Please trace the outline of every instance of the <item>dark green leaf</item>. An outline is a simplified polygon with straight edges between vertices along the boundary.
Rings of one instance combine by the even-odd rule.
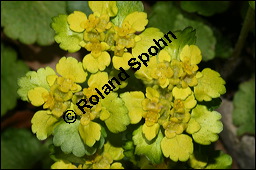
[[[215,49],[216,39],[211,28],[200,21],[194,20],[189,19],[180,14],[181,15],[178,15],[175,22],[174,21],[174,26],[175,30],[180,29],[182,30],[188,26],[192,26],[195,30],[196,28],[196,38],[197,36],[196,44],[200,49],[202,52],[202,56],[204,61],[207,61],[213,59],[215,55]]]
[[[81,11],[83,12],[88,16],[93,13],[91,9],[89,8],[88,1],[67,1],[67,10],[68,14],[69,14],[75,11]]]
[[[4,27],[4,33],[9,37],[13,39],[17,39],[25,44],[32,44],[36,42],[41,45],[51,45],[54,41],[53,36],[54,38],[54,31],[50,28],[51,18],[57,15],[66,13],[66,2],[62,1],[2,1],[1,4],[1,26]]]
[[[152,12],[149,17],[149,21],[148,26],[151,27],[155,27],[160,29],[163,33],[167,33],[169,31],[175,31],[174,28],[174,21],[175,21],[177,16],[180,12],[178,8],[173,5],[172,2],[157,2],[153,7]]]
[[[220,13],[225,11],[229,7],[229,3],[231,2],[225,1],[181,1],[181,8],[186,11],[189,12],[197,12],[199,14],[206,16],[211,16],[215,14],[216,13]]]
[[[232,157],[229,155],[222,152],[223,151],[217,150],[219,151],[214,151],[209,157],[208,163],[206,167],[204,168],[207,169],[230,169],[232,164]]]
[[[1,169],[28,169],[35,168],[36,163],[40,160],[46,155],[48,154],[48,150],[46,146],[44,146],[38,141],[36,137],[33,136],[31,132],[30,132],[26,129],[9,129],[2,133],[1,136]]]
[[[148,26],[152,27],[156,27],[160,29],[161,31],[165,33],[169,31],[173,32],[177,30],[182,30],[189,26],[194,27],[192,28],[196,30],[196,42],[195,44],[200,48],[202,52],[202,56],[204,61],[207,61],[214,58],[215,54],[215,50],[216,40],[213,33],[212,29],[201,21],[198,16],[197,18],[191,19],[185,16],[180,9],[175,6],[172,2],[158,2],[153,7],[151,16],[149,18],[149,22]]]
[[[255,78],[251,80],[243,83],[239,85],[239,90],[234,96],[233,102],[234,106],[233,115],[233,122],[237,127],[238,125],[237,135],[241,135],[245,133],[251,133],[255,134]]]
[[[222,101],[221,98],[212,98],[212,100],[210,101],[206,101],[198,102],[198,104],[203,105],[205,105],[208,109],[209,111],[213,111],[219,107]]]
[[[249,1],[249,4],[254,11],[255,9],[255,1]]]
[[[1,116],[5,114],[8,110],[13,108],[16,104],[16,101],[18,97],[17,91],[18,87],[17,83],[17,79],[23,75],[29,70],[25,63],[23,61],[17,60],[17,54],[15,50],[10,47],[8,47],[1,43],[1,67],[2,65],[1,72]]]
[[[171,38],[172,42],[167,44],[169,45],[165,47],[165,51],[166,49],[172,57],[178,59],[179,55],[179,54],[184,46],[188,44],[189,45],[195,44],[196,40],[196,35],[195,37],[196,32],[192,27],[188,27],[181,31],[178,31],[174,32],[174,36],[175,35],[177,39],[172,39]],[[168,42],[167,39],[166,41]]]
[[[82,164],[86,161],[85,158],[82,157],[82,158],[76,156],[70,153],[71,154],[66,154],[59,148],[61,147],[56,147],[53,145],[50,146],[50,152],[51,150],[50,156],[53,160],[57,162],[57,161],[62,160],[66,160],[73,163],[77,163]]]

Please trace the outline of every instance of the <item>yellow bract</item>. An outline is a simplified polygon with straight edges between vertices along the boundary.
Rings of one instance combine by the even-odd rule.
[[[88,2],[89,6],[93,12],[97,14],[97,16],[103,15],[106,14],[111,17],[116,15],[118,11],[118,9],[116,5],[116,2],[114,1],[90,1]]]
[[[123,22],[123,25],[127,23],[126,22],[136,31],[142,31],[146,28],[145,27],[148,23],[147,14],[143,12],[134,12],[132,13],[127,16],[126,17]]]
[[[89,72],[94,73],[95,73],[100,70],[101,71],[103,71],[106,67],[107,66],[109,65],[111,60],[110,57],[109,53],[106,52],[102,52],[100,56],[96,58],[94,57],[90,54],[86,55],[83,60],[83,67],[89,71]]]
[[[182,50],[180,54],[180,57],[181,61],[185,61],[187,57],[189,60],[191,65],[199,64],[201,62],[202,58],[201,52],[199,48],[195,45],[185,45]]]
[[[86,21],[87,21],[87,17],[86,14],[85,14],[82,12],[78,11],[74,11],[74,13],[70,14],[67,18],[68,24],[69,22],[70,29],[76,32],[83,32],[85,28],[80,24],[82,23]]]
[[[43,96],[44,94],[48,94],[48,92],[45,88],[41,87],[37,87],[33,89],[28,92],[28,97],[32,104],[32,105],[37,106],[42,106],[40,105],[44,104],[45,100],[44,102]]]
[[[119,70],[120,66],[121,67],[125,70],[127,70],[131,67],[128,65],[128,61],[133,57],[132,54],[128,53],[124,53],[122,57],[114,56],[112,61],[113,63],[114,68],[118,70]]]
[[[56,66],[56,69],[59,74],[65,78],[69,78],[74,80],[73,81],[78,83],[82,83],[86,80],[87,74],[83,69],[82,64],[83,63],[78,62],[75,58],[71,57],[65,58],[67,57],[62,57],[59,61]]]

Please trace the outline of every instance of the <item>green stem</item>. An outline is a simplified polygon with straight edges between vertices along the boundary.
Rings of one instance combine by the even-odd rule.
[[[247,13],[245,18],[244,23],[242,28],[237,42],[235,48],[233,52],[233,58],[235,58],[239,57],[242,49],[244,45],[246,39],[251,28],[253,22],[254,12],[254,11],[250,6],[247,11]]]
[[[251,28],[253,21],[254,23],[253,17],[254,19],[254,11],[250,6],[247,11],[247,13],[241,30],[240,33],[239,37],[236,44],[231,57],[224,67],[222,71],[222,75],[224,79],[227,79],[228,75],[229,77],[235,69],[237,65],[238,65],[241,58],[239,57],[242,50],[244,46],[246,39]]]

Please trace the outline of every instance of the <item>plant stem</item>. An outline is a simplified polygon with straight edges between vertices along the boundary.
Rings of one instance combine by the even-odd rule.
[[[249,5],[247,12],[242,28],[240,32],[240,34],[234,49],[231,57],[224,66],[224,67],[221,72],[224,79],[227,79],[232,73],[235,69],[236,67],[240,62],[241,58],[239,57],[242,50],[244,46],[246,39],[251,28],[253,21],[254,23],[253,17],[254,19],[254,11]]]

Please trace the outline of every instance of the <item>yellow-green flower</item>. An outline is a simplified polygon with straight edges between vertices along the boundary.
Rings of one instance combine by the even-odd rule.
[[[97,57],[95,57],[91,54],[86,55],[83,60],[83,67],[89,71],[89,72],[94,73],[95,73],[100,70],[101,71],[102,71],[109,65],[111,60],[110,56],[108,52],[103,52]]]
[[[62,77],[57,76],[55,72],[52,69],[48,68],[48,72],[53,72],[45,78],[50,90],[42,87],[37,87],[28,91],[28,97],[32,104],[36,106],[40,106],[44,104],[44,109],[50,109],[55,116],[60,117],[66,109],[70,106],[70,102],[67,100],[70,100],[75,92],[81,91],[81,86],[75,83],[81,83],[85,81],[88,74],[83,70],[82,63],[78,62],[75,58],[70,57],[66,58],[67,57],[62,57],[59,61],[56,66],[56,70],[58,74],[62,76]]]
[[[168,138],[172,138],[179,134],[181,134],[187,127],[187,122],[189,121],[190,117],[190,110],[195,107],[197,102],[196,101],[194,97],[194,95],[190,87],[184,88],[182,88],[174,87],[172,91],[172,92],[174,99],[172,108],[170,112],[170,119],[163,124],[163,126],[165,130],[165,136]]]
[[[160,113],[162,106],[162,105],[159,100],[160,95],[158,91],[156,89],[149,87],[147,87],[146,90],[146,96],[147,98],[142,101],[142,107],[145,112],[143,116],[145,119],[145,123],[142,130],[148,140],[152,140],[157,134],[159,129],[158,118],[160,117]]]
[[[147,14],[143,12],[133,12],[126,16],[122,23],[120,27],[115,25],[114,30],[115,34],[113,38],[115,42],[115,46],[112,46],[111,49],[114,53],[113,64],[116,69],[118,69],[121,67],[126,67],[123,69],[127,70],[129,67],[126,63],[128,62],[131,57],[132,59],[132,55],[128,56],[127,51],[128,48],[133,48],[135,45],[136,39],[135,41],[136,36],[135,33],[138,32],[143,31],[148,22],[147,18]],[[121,64],[122,60],[125,63]]]

